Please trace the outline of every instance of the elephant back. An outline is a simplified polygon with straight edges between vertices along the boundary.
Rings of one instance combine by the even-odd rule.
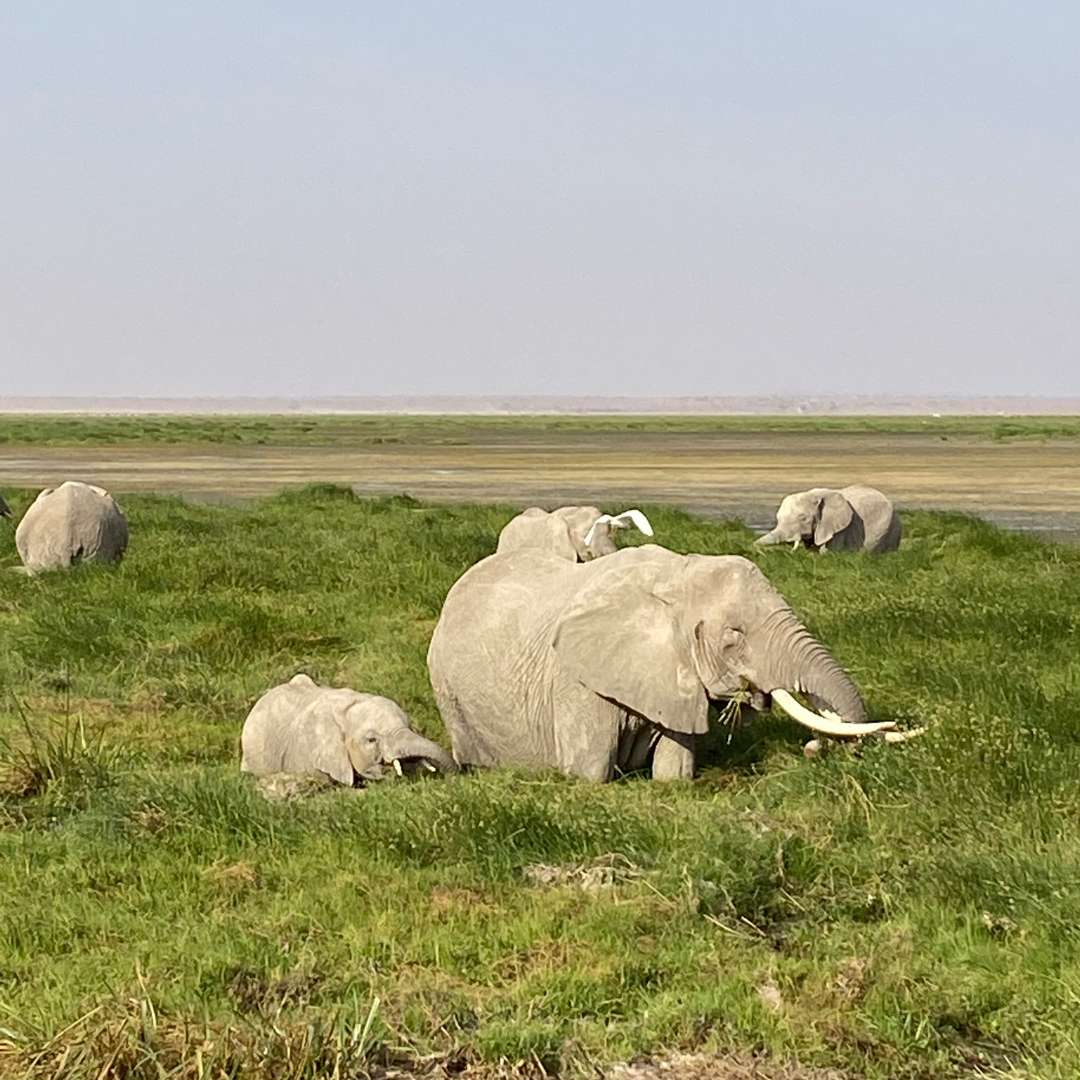
[[[850,503],[862,522],[863,534],[861,546],[863,550],[876,553],[896,550],[899,546],[902,533],[901,523],[891,501],[878,489],[865,485],[851,485],[840,492]]]
[[[68,481],[55,488],[42,491],[25,514],[16,531],[16,544],[20,557],[29,570],[34,571],[67,567],[79,560],[117,561],[124,555],[128,541],[127,521],[114,499],[104,489],[79,482]]]

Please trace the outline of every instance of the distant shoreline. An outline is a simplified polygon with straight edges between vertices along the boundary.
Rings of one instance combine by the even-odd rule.
[[[1006,396],[833,396],[811,397],[760,396],[732,397],[708,396],[657,397],[525,395],[392,395],[301,397],[247,396],[211,397],[58,397],[28,396],[0,396],[0,414],[153,415],[535,415],[597,416],[610,415],[696,415],[841,417],[850,416],[1053,416],[1080,415],[1080,397]]]

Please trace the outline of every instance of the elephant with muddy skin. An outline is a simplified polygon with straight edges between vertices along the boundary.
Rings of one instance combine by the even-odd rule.
[[[759,538],[756,543],[764,546],[791,543],[796,547],[802,545],[812,550],[861,550],[873,553],[882,553],[898,550],[902,533],[901,522],[890,501],[880,490],[864,485],[854,485],[841,489],[816,488],[786,496],[777,511],[777,523],[774,529]]]
[[[241,737],[241,770],[257,775],[280,773],[321,774],[349,787],[359,782],[382,779],[390,767],[400,775],[408,765],[448,772],[456,771],[456,764],[443,748],[412,730],[408,716],[395,702],[381,696],[319,686],[306,674],[299,674],[287,683],[272,688],[258,699],[245,721]]]
[[[549,512],[537,507],[530,507],[512,519],[500,532],[497,549],[500,554],[526,549],[541,551],[574,562],[583,562],[618,551],[613,534],[618,530],[633,527],[646,536],[653,536],[653,530],[645,514],[636,508],[613,515],[606,514],[592,506],[564,506]]]
[[[654,779],[688,778],[694,774],[696,737],[707,731],[709,701],[748,697],[762,709],[770,698],[802,724],[833,737],[857,737],[890,730],[892,723],[869,723],[859,689],[828,651],[806,630],[790,607],[753,563],[739,556],[680,555],[655,545],[644,545],[581,564],[525,551],[491,555],[467,571],[450,590],[430,643],[427,663],[436,700],[450,736],[454,758],[460,765],[550,767],[598,781],[651,765]],[[805,693],[822,712],[810,710],[792,695]]]

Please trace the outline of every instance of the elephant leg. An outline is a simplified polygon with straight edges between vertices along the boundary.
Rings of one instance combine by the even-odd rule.
[[[460,703],[454,695],[440,688],[435,688],[436,703],[450,739],[452,756],[459,765],[487,765],[492,763],[485,757],[482,747],[477,745]]]
[[[605,782],[614,778],[614,767],[610,759],[604,759],[597,757],[591,757],[587,759],[576,760],[568,764],[565,770],[569,775],[576,776],[582,779],[599,782]]]
[[[680,733],[663,732],[658,738],[653,755],[652,777],[657,780],[692,779],[694,775],[695,758],[694,749],[694,736]]]
[[[568,774],[595,781],[612,780],[617,764],[619,737],[619,709],[580,685],[560,688],[554,726],[554,748],[559,767]]]

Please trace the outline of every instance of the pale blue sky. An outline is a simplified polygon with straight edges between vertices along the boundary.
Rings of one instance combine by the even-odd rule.
[[[0,8],[0,394],[737,393],[1080,393],[1080,6],[1069,3],[676,2],[258,3],[36,0]]]

